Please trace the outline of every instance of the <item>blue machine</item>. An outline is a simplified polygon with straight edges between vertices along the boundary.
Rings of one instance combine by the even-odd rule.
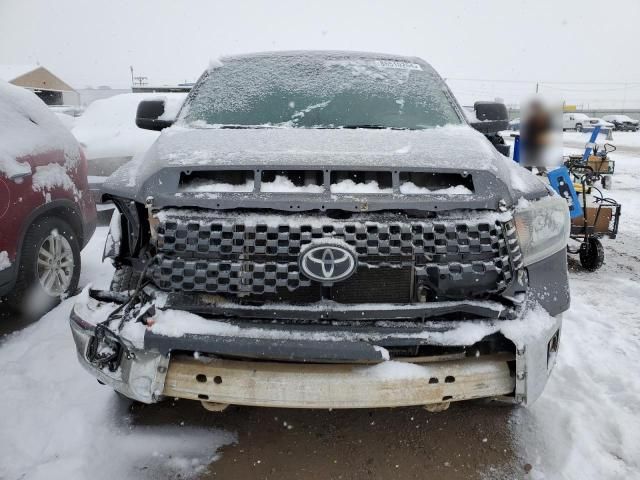
[[[514,138],[514,142],[513,159],[516,163],[520,163],[520,135],[511,134]]]
[[[582,163],[587,163],[588,159],[592,152],[601,129],[599,125],[593,128],[589,142],[586,144],[584,153],[582,159]]]
[[[551,171],[547,174],[551,187],[556,191],[566,200],[569,206],[570,217],[574,218],[583,216],[583,210],[580,204],[577,193],[573,185],[569,171],[566,167],[561,167]]]

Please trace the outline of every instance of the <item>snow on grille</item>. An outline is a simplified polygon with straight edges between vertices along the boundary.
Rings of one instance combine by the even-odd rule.
[[[285,216],[280,223],[242,222],[241,218],[182,218],[164,213],[157,229],[157,259],[150,269],[150,276],[161,289],[225,293],[272,293],[283,287],[290,291],[312,284],[299,270],[298,259],[302,247],[311,243],[339,239],[354,248],[358,256],[359,268],[391,268],[416,267],[416,278],[441,291],[456,282],[477,284],[477,290],[503,290],[512,278],[514,269],[521,267],[512,260],[518,247],[512,222],[470,221],[409,220],[384,223],[336,220],[327,217],[316,218],[308,223],[287,222]]]

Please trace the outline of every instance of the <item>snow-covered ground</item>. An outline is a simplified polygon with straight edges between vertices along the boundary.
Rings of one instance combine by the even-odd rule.
[[[614,137],[619,149],[614,155],[617,170],[611,195],[623,204],[623,215],[618,239],[605,241],[607,263],[596,273],[586,273],[573,263],[571,274],[572,306],[565,319],[558,363],[541,398],[530,408],[513,410],[509,424],[520,464],[529,463],[533,468],[526,478],[543,479],[621,479],[640,478],[640,251],[640,158],[635,149],[640,142],[640,134],[615,133]],[[214,456],[218,447],[236,440],[233,432],[168,424],[160,426],[139,425],[110,390],[100,385],[78,365],[67,321],[73,299],[69,299],[39,321],[0,340],[0,374],[3,390],[0,400],[0,479],[165,478],[196,476]],[[112,268],[99,262],[106,228],[100,228],[84,252],[81,286],[91,282],[98,287],[107,286]],[[569,138],[570,144],[582,142],[582,138]],[[495,472],[486,472],[487,478],[496,478]]]
[[[640,132],[614,131],[612,134],[612,140],[608,141],[610,143],[627,152],[636,148],[640,148]],[[572,146],[576,143],[579,148],[584,146],[584,145],[589,139],[590,133],[568,132],[563,132],[563,141],[566,146]]]
[[[236,440],[233,433],[212,429],[203,429],[172,424],[160,426],[137,425],[129,414],[126,402],[119,399],[112,390],[101,386],[79,366],[68,324],[68,315],[74,299],[70,298],[36,323],[0,340],[0,378],[3,384],[0,405],[0,479],[79,480],[83,479],[110,480],[117,478],[190,478],[215,459],[216,448]],[[108,287],[113,268],[100,262],[107,227],[100,227],[83,252],[81,286],[91,283],[98,288]]]
[[[575,261],[571,266],[571,309],[564,316],[560,354],[557,365],[542,397],[531,408],[515,410],[511,424],[523,460],[533,465],[531,478],[561,479],[640,479],[640,318],[640,155],[635,149],[640,146],[640,133],[614,132],[613,144],[619,148],[611,157],[617,162],[613,190],[604,192],[623,204],[620,231],[616,240],[605,239],[605,265],[595,273],[583,272]],[[577,153],[588,140],[588,134],[565,133],[565,144],[575,148],[565,148],[565,153]]]

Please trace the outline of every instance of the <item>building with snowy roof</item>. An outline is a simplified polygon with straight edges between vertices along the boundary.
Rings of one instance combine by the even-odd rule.
[[[78,96],[75,90],[68,84],[44,67],[37,65],[14,65],[0,64],[0,79],[12,84],[26,88],[33,91],[39,97],[48,105],[74,104],[78,103]]]

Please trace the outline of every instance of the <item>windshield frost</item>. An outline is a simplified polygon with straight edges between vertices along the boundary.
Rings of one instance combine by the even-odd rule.
[[[207,73],[197,87],[182,115],[182,121],[197,127],[233,125],[238,126],[277,126],[323,128],[355,127],[418,129],[462,123],[446,93],[444,84],[431,67],[425,64],[367,58],[333,58],[329,56],[290,56],[266,55],[265,56],[228,58]]]

